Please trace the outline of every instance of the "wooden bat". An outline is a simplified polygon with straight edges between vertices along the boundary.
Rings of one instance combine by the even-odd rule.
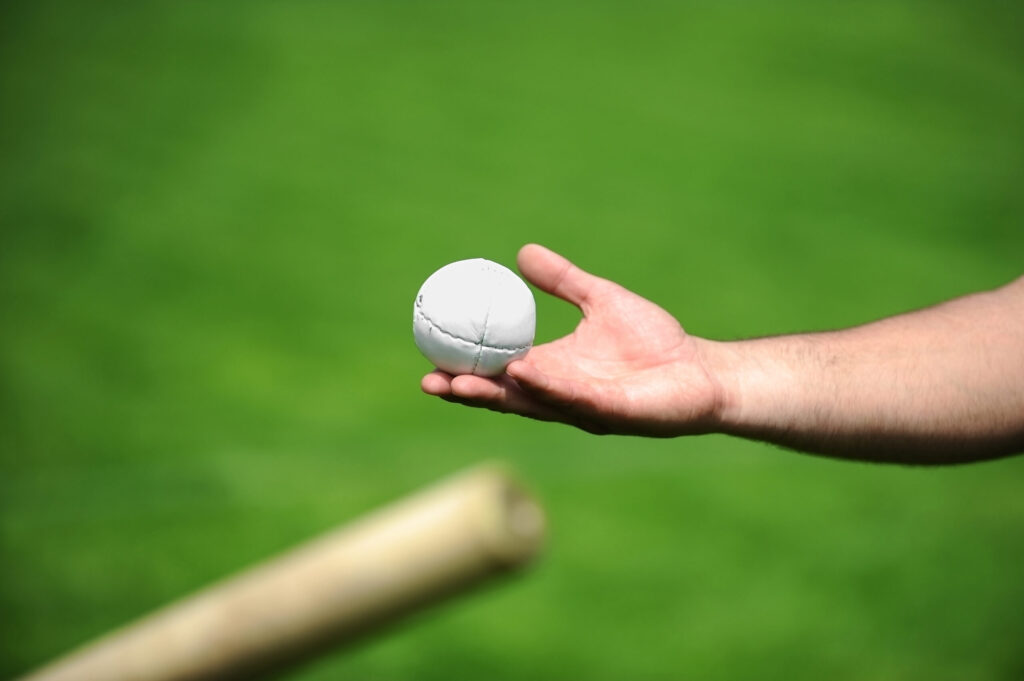
[[[539,550],[546,530],[543,510],[502,467],[487,464],[462,473],[207,588],[81,648],[25,677],[24,681],[184,681],[264,678],[299,664],[335,646],[352,641],[418,608],[463,591],[486,579],[525,565]]]

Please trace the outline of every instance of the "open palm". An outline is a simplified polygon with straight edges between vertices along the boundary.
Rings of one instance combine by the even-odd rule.
[[[615,433],[669,436],[710,430],[719,398],[715,382],[700,363],[701,340],[688,335],[674,318],[658,306],[616,284],[583,271],[558,254],[535,244],[521,248],[517,262],[523,275],[537,287],[579,307],[584,317],[573,333],[552,342],[535,346],[524,359],[510,364],[505,375],[492,379],[471,375],[453,376],[437,370],[423,377],[422,390],[450,401],[542,419],[568,423],[595,433]]]

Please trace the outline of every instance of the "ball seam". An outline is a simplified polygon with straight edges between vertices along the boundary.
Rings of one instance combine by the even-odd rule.
[[[421,302],[417,300],[415,304],[415,311],[429,326],[448,338],[477,347],[485,347],[490,350],[501,352],[514,353],[531,347],[533,342],[518,346],[509,346],[487,345],[480,341],[475,341],[458,336],[447,331],[440,326],[435,322],[423,311]]]
[[[488,303],[488,307],[484,317],[483,327],[475,360],[471,369],[470,373],[475,374],[483,354],[484,348],[489,346],[485,346],[487,335],[487,331],[493,300]]]

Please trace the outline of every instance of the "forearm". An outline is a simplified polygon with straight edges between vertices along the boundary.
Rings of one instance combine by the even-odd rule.
[[[705,345],[705,363],[720,387],[719,429],[728,433],[760,439],[806,451],[847,458],[914,463],[942,463],[985,459],[1024,451],[1024,282],[1024,278],[1003,288],[954,300],[939,306],[842,331]]]

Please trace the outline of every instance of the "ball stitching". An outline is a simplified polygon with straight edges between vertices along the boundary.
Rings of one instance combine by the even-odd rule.
[[[486,348],[490,350],[506,353],[513,353],[532,347],[532,342],[519,346],[506,346],[488,345],[483,343],[483,339],[476,341],[460,337],[445,330],[426,315],[422,308],[422,301],[417,299],[415,306],[415,313],[419,315],[431,328],[436,330],[443,335],[453,340],[468,344],[474,347]]]

